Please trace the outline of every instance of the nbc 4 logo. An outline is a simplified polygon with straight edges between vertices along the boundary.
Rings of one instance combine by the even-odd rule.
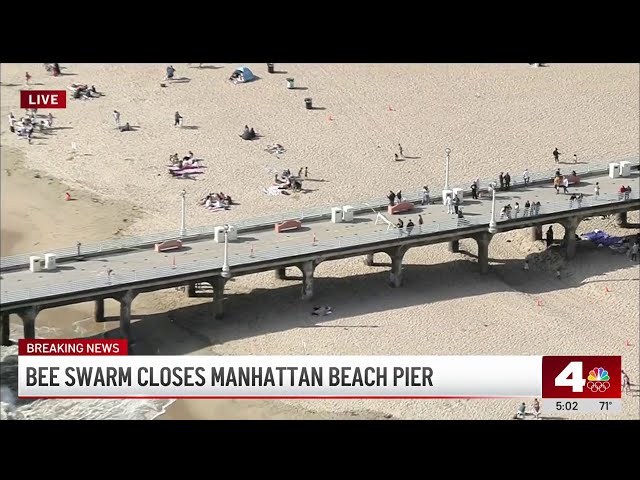
[[[585,386],[593,393],[603,393],[610,388],[610,377],[608,371],[601,367],[594,368],[590,371],[586,380],[582,377],[583,367],[583,362],[570,362],[555,379],[555,386],[572,387],[572,392],[582,392]]]

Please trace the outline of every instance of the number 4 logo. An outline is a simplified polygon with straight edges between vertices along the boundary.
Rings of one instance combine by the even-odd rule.
[[[583,388],[587,381],[582,377],[583,367],[583,362],[570,362],[555,379],[555,386],[572,387],[572,392],[583,392]]]

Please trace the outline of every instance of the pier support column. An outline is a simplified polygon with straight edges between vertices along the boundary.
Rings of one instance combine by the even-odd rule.
[[[542,225],[538,225],[538,226],[531,227],[531,240],[534,241],[539,241],[543,240],[543,234]]]
[[[409,248],[401,246],[392,249],[387,252],[391,259],[390,284],[393,288],[397,288],[403,285],[403,280],[403,258],[408,249]]]
[[[489,245],[491,241],[493,235],[488,232],[478,234],[475,238],[478,248],[478,254],[477,258],[480,269],[480,273],[484,275],[489,273]]]
[[[135,298],[137,294],[130,290],[122,295],[119,299],[120,303],[120,332],[123,338],[127,339],[130,343],[132,342],[131,329],[131,309],[132,303]]]
[[[364,264],[367,266],[371,266],[370,267],[374,265],[374,254],[368,254],[363,257]]]
[[[286,267],[280,267],[275,270],[275,275],[276,279],[282,280],[286,280]]]
[[[10,337],[10,318],[9,314],[2,314],[1,319],[0,329],[1,343],[2,346],[11,346],[12,344]]]
[[[627,227],[628,225],[627,212],[621,212],[617,214],[616,213],[615,221],[617,226],[623,227]]]
[[[454,240],[449,242],[449,251],[452,253],[458,253],[460,249],[459,244],[459,240]]]
[[[192,298],[196,297],[196,282],[192,282],[188,284],[187,285],[185,289],[185,290],[187,298]]]
[[[302,273],[302,300],[309,300],[313,298],[314,292],[314,273],[316,266],[315,261],[307,261],[298,266]]]
[[[94,320],[99,323],[105,321],[105,300],[102,298],[94,300]]]
[[[213,291],[213,304],[214,318],[217,320],[223,318],[224,312],[223,304],[224,300],[224,290],[226,282],[226,279],[220,276],[212,278],[209,282],[211,284]]]
[[[577,228],[580,222],[578,218],[574,217],[562,223],[565,229],[564,240],[563,242],[566,248],[566,255],[567,259],[574,259],[576,252],[576,234]]]
[[[37,315],[39,312],[39,307],[29,307],[22,311],[19,315],[23,323],[23,335],[25,339],[35,339],[35,322]]]

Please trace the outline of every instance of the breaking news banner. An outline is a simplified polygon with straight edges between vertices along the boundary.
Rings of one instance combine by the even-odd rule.
[[[128,356],[127,340],[19,340],[18,393],[21,398],[361,398],[543,398],[545,413],[588,413],[598,411],[613,413],[621,411],[621,357],[465,356]]]

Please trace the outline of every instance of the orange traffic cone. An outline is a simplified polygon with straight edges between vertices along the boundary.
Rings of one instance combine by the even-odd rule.
[[[65,201],[69,201],[71,200],[71,196],[69,192],[66,192],[65,195]]]

